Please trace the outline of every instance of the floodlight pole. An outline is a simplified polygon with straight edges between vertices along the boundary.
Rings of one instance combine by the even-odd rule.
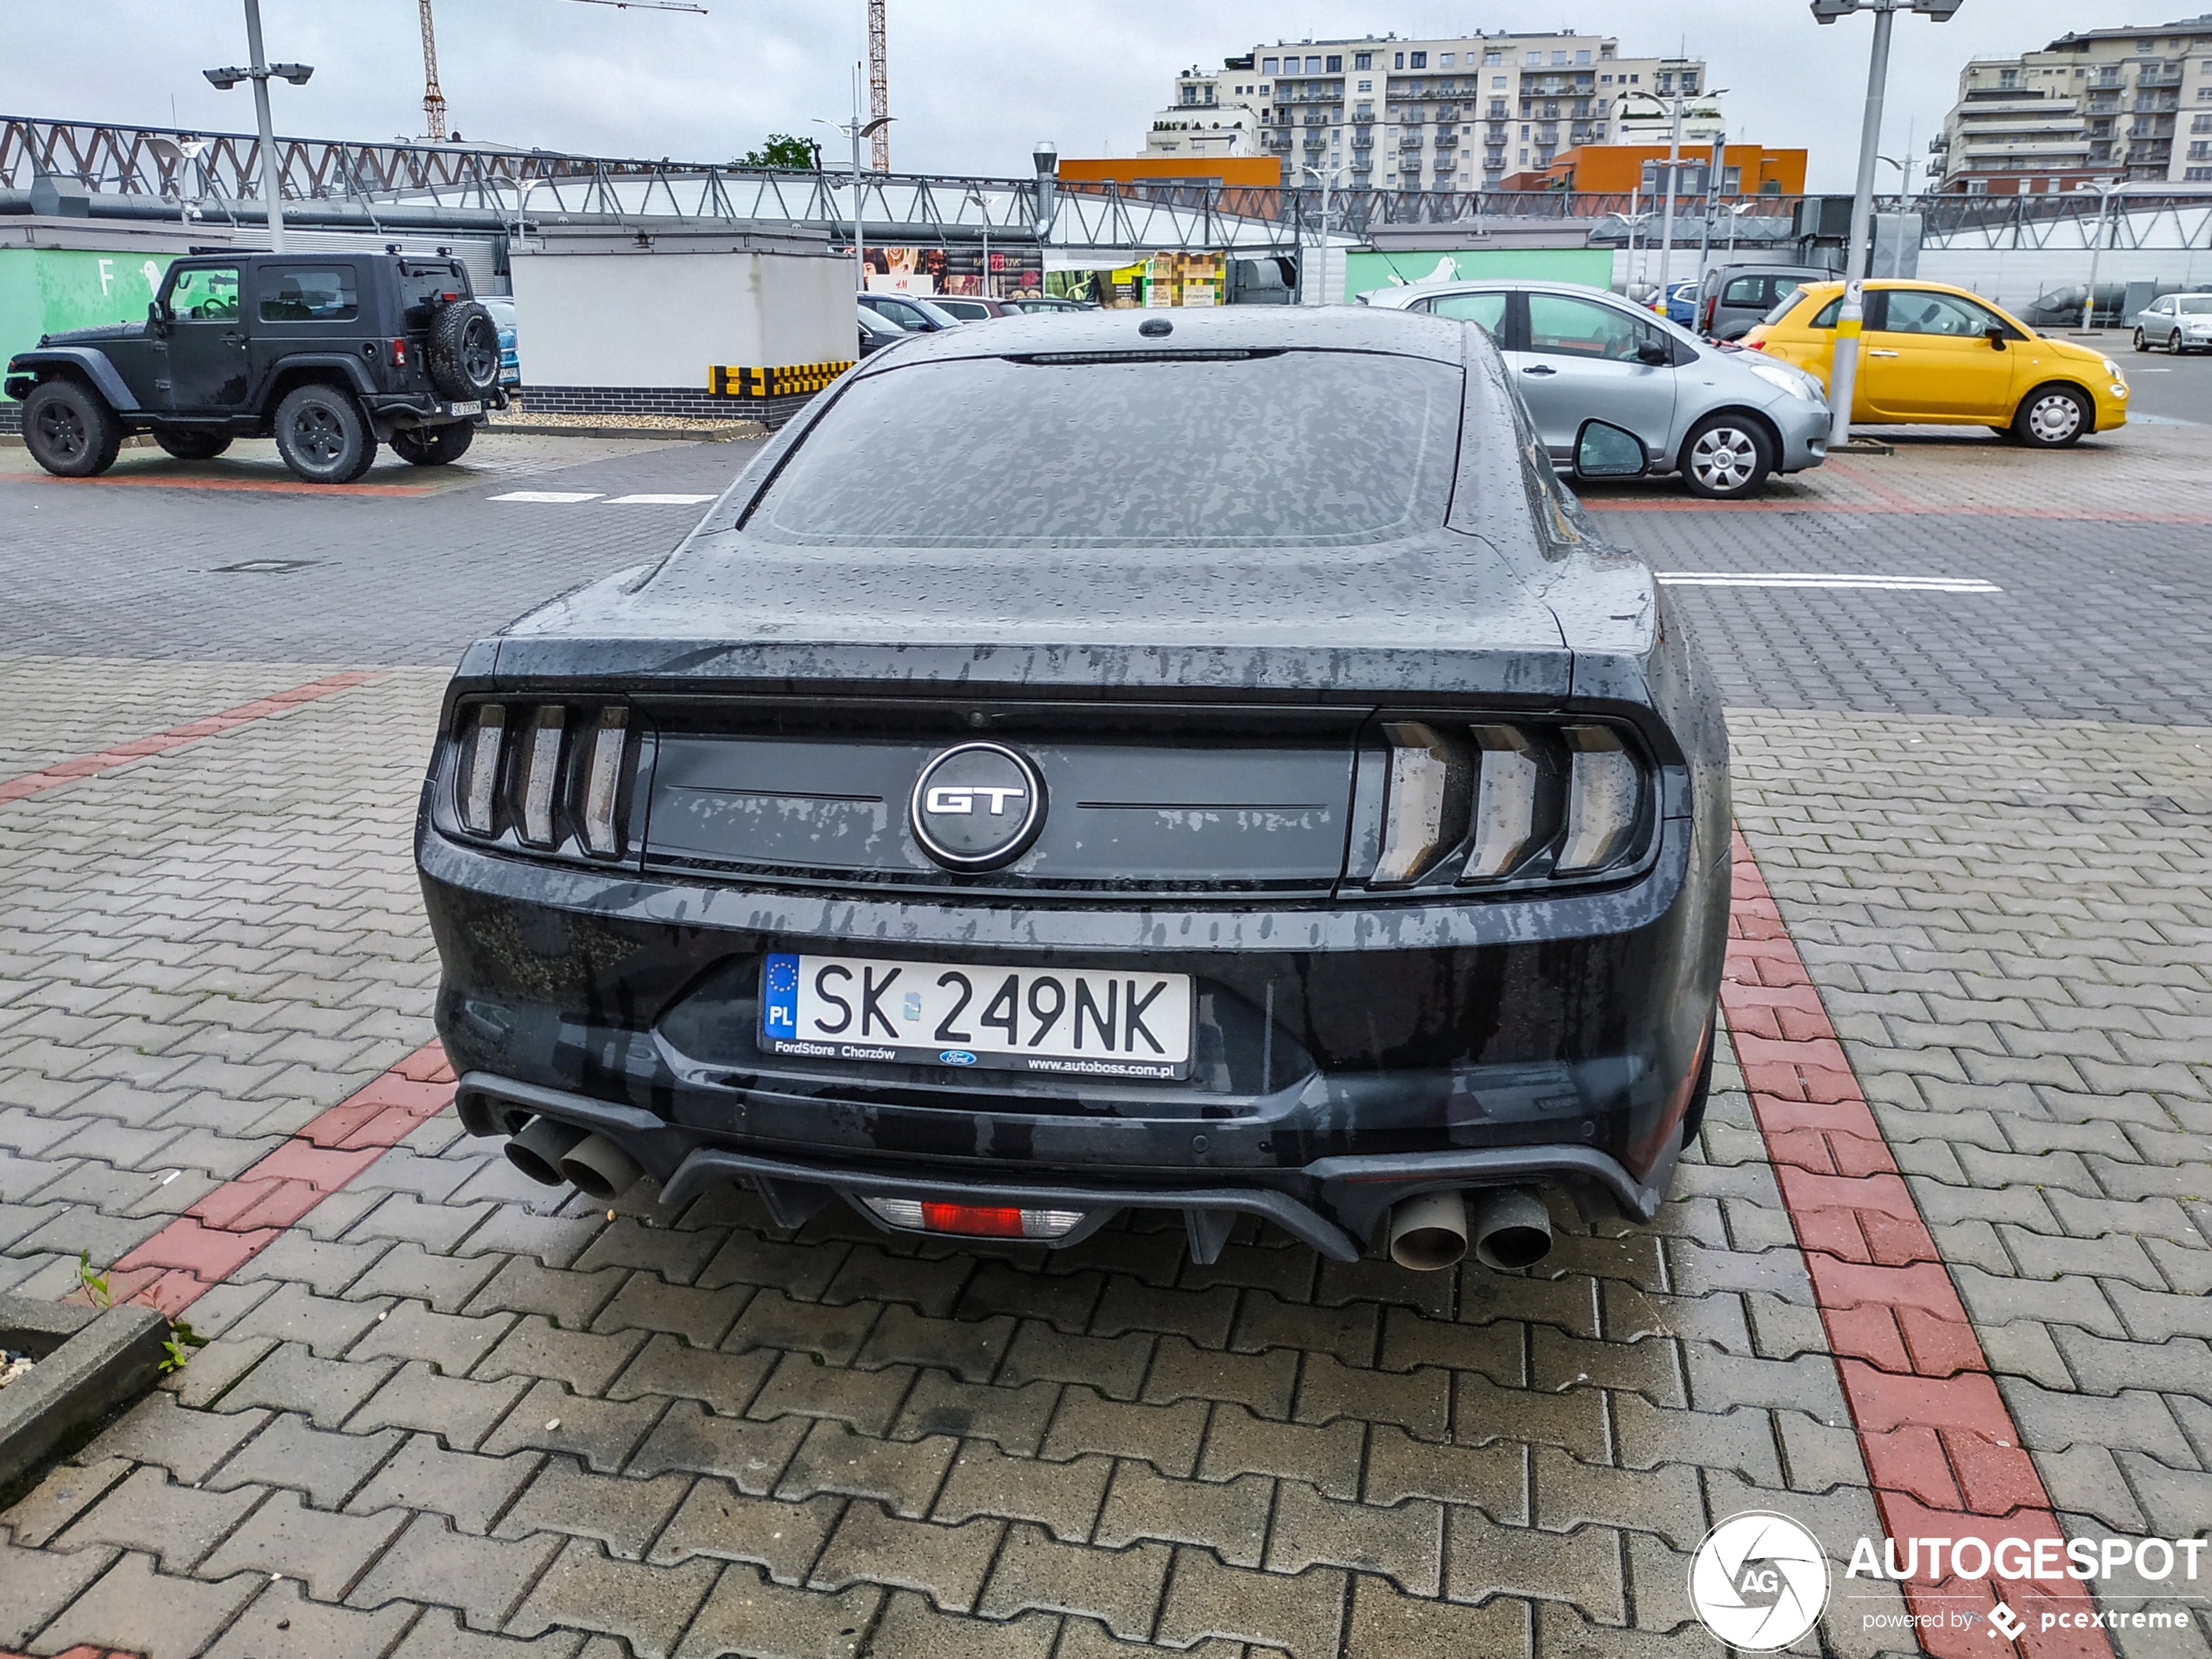
[[[1875,11],[1875,28],[1845,272],[1845,293],[1838,324],[1830,389],[1831,415],[1831,448],[1838,448],[1849,442],[1865,314],[1865,274],[1871,238],[1872,203],[1893,24],[1898,0],[1861,0]]]

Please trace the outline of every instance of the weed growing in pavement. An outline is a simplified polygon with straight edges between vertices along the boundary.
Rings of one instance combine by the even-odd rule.
[[[159,1366],[162,1374],[172,1373],[184,1367],[190,1360],[191,1350],[205,1346],[209,1339],[198,1334],[187,1323],[173,1322],[165,1341],[165,1356]]]
[[[96,1307],[105,1310],[112,1306],[107,1272],[94,1272],[90,1266],[89,1250],[81,1251],[78,1270],[79,1286]]]

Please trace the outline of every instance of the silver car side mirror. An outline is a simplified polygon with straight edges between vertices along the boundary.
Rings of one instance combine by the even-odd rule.
[[[1575,473],[1579,480],[1641,477],[1649,470],[1649,460],[1642,440],[1628,430],[1595,418],[1585,421],[1580,429],[1575,453]]]

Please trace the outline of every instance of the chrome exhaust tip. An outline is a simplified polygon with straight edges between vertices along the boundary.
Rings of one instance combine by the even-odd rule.
[[[1392,1258],[1399,1266],[1418,1271],[1440,1271],[1456,1264],[1467,1253],[1468,1240],[1467,1206],[1462,1195],[1455,1190],[1422,1194],[1394,1205],[1390,1217],[1389,1247]]]

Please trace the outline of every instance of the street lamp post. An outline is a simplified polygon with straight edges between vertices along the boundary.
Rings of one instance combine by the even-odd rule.
[[[1844,295],[1838,322],[1829,393],[1831,404],[1831,448],[1838,448],[1849,442],[1861,338],[1865,318],[1865,278],[1871,233],[1872,202],[1892,34],[1896,11],[1910,9],[1942,23],[1954,15],[1963,0],[1811,0],[1815,21],[1824,25],[1862,10],[1874,11],[1875,25],[1846,267]]]
[[[2087,290],[2085,298],[2081,327],[2084,334],[2094,331],[2095,293],[2103,244],[2106,239],[2106,221],[2108,205],[2121,189],[2121,181],[2115,180],[2105,186],[2086,182],[2076,186],[2077,192],[2094,194],[2098,199],[2098,211],[2092,239],[2092,260]]]
[[[989,246],[989,206],[979,185],[971,184],[964,199],[978,206],[981,219],[982,250],[981,265],[983,298],[993,298],[990,269]]]
[[[268,64],[264,49],[258,0],[243,0],[251,66],[204,70],[205,78],[219,90],[229,90],[243,79],[253,82],[259,132],[260,182],[273,253],[286,252],[278,169],[267,82],[273,76],[299,85],[304,84],[314,73],[312,66],[293,63]]]
[[[837,123],[813,117],[814,124],[824,125],[848,137],[851,145],[851,172],[853,236],[856,293],[867,291],[863,224],[860,140],[871,138],[891,122],[894,117],[881,116],[864,123],[859,118],[856,82],[854,117],[849,123]]]
[[[1302,165],[1302,171],[1319,183],[1322,191],[1320,218],[1317,236],[1318,297],[1312,303],[1325,305],[1328,303],[1327,288],[1328,226],[1331,211],[1331,196],[1334,180],[1345,170],[1341,167],[1324,170],[1309,164]]]

